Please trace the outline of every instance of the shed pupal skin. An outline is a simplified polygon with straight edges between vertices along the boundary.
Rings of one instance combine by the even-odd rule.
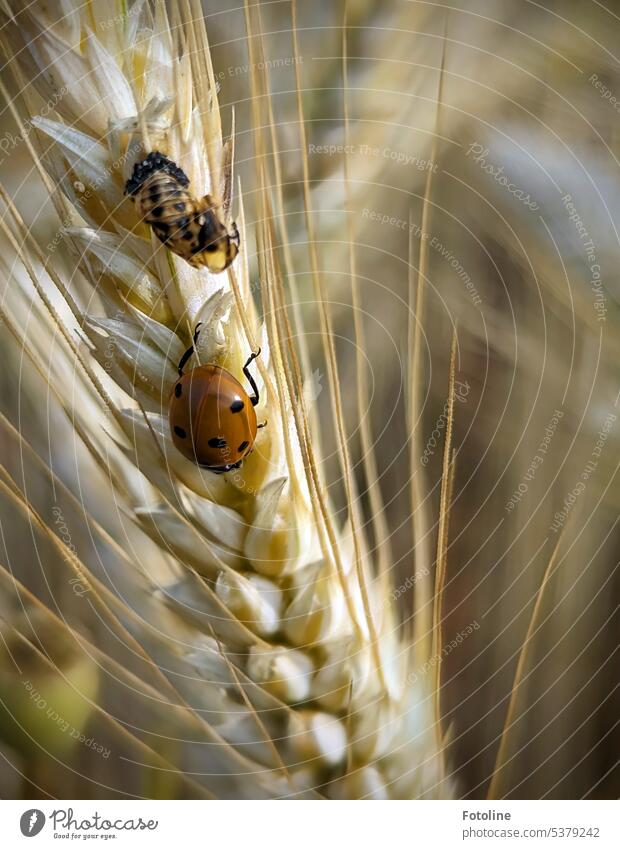
[[[138,214],[153,230],[158,239],[170,250],[187,261],[192,267],[199,268],[205,266],[213,273],[221,273],[236,259],[239,248],[239,234],[235,223],[226,224],[222,219],[217,205],[209,194],[198,200],[191,192],[187,175],[174,162],[158,151],[153,151],[142,161],[136,164],[125,186],[125,194],[130,196],[135,203]]]

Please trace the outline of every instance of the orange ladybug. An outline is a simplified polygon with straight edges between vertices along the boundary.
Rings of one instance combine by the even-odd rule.
[[[204,468],[220,474],[239,468],[253,448],[258,429],[265,424],[258,425],[254,407],[259,403],[259,391],[249,369],[250,364],[260,354],[260,350],[249,357],[243,369],[254,394],[250,397],[241,384],[229,371],[215,364],[200,365],[184,373],[183,369],[193,353],[199,332],[199,324],[194,335],[194,343],[184,354],[178,366],[179,378],[172,390],[169,409],[169,419],[173,444],[184,456]]]

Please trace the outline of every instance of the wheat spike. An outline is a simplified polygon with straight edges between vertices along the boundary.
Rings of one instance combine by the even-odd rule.
[[[162,150],[186,172],[197,197],[209,193],[231,206],[233,140],[225,143],[205,25],[198,2],[181,2],[168,17],[163,2],[83,4],[67,0],[15,11],[1,38],[22,95],[11,107],[37,129],[29,137],[34,166],[44,178],[58,217],[57,238],[46,245],[35,240],[5,191],[1,241],[15,261],[2,315],[23,350],[23,367],[47,378],[83,456],[110,484],[106,494],[129,527],[126,540],[113,539],[89,512],[86,500],[68,490],[67,510],[84,510],[90,531],[105,554],[105,574],[95,558],[73,552],[22,493],[19,480],[7,474],[1,492],[42,538],[53,536],[62,574],[79,575],[90,590],[99,617],[124,645],[122,650],[77,639],[98,669],[91,700],[137,748],[133,756],[156,774],[147,794],[254,798],[443,798],[454,792],[434,727],[432,675],[411,681],[409,645],[401,642],[387,582],[386,550],[373,562],[356,515],[355,490],[339,398],[340,386],[328,306],[321,311],[348,504],[348,525],[337,524],[319,465],[314,417],[302,398],[308,351],[299,360],[290,340],[286,285],[274,248],[284,246],[287,268],[293,261],[274,215],[266,153],[277,143],[274,134],[256,128],[260,218],[250,233],[241,193],[233,202],[241,238],[240,254],[225,274],[194,268],[158,243],[122,192],[134,165],[151,150]],[[249,352],[259,345],[260,417],[267,420],[251,456],[239,470],[219,476],[190,463],[173,447],[166,417],[177,364],[200,321],[196,360],[220,364],[238,376]],[[50,640],[74,639],[81,626],[58,616],[23,585],[16,594],[38,609]],[[6,423],[7,438],[62,491],[52,464]],[[43,663],[21,625],[7,618],[6,628],[35,665]],[[316,294],[323,295],[309,202],[306,210]],[[38,98],[54,101],[54,115],[37,114]],[[121,574],[128,593],[117,593],[106,578]],[[110,679],[122,705],[99,695]],[[123,667],[122,653],[131,654],[131,669]],[[304,121],[299,77],[299,124]],[[3,584],[10,585],[8,571],[0,567]],[[24,309],[33,313],[26,333]],[[279,217],[283,199],[275,192]]]

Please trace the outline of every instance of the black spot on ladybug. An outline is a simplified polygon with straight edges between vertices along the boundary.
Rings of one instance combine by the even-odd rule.
[[[149,194],[149,198],[156,204],[158,203],[160,199],[160,195],[159,191],[157,187],[154,187],[150,189]]]
[[[175,434],[180,438],[184,439],[187,435],[185,430],[179,426],[175,426],[174,429]]]
[[[154,217],[159,217],[163,214],[164,210],[165,209],[161,206],[158,206],[154,207],[151,213]]]
[[[237,413],[241,411],[244,407],[244,403],[242,400],[238,399],[231,404],[230,409],[232,413]]]
[[[177,398],[181,397],[182,391],[182,387],[181,383],[177,383],[175,386],[175,391],[174,389],[175,397],[177,397]]]
[[[185,240],[190,240],[193,238],[193,234],[190,230],[186,230],[181,237]]]
[[[220,437],[214,437],[209,440],[208,445],[213,448],[223,448],[227,446],[226,440]]]
[[[184,202],[179,202],[174,204],[174,208],[177,210],[182,212],[185,211],[186,206]]]
[[[242,452],[246,450],[249,444],[249,442],[247,441],[243,441],[238,447],[238,452]]]

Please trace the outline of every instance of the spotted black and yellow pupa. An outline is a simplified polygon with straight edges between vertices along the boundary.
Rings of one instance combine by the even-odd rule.
[[[131,176],[125,185],[125,193],[131,197],[141,218],[152,227],[155,234],[170,250],[184,259],[194,267],[206,266],[213,273],[224,271],[233,261],[237,255],[239,247],[239,233],[233,221],[228,225],[222,220],[219,209],[209,194],[198,200],[190,191],[188,177],[174,162],[158,151],[153,151],[143,160],[135,165]]]

